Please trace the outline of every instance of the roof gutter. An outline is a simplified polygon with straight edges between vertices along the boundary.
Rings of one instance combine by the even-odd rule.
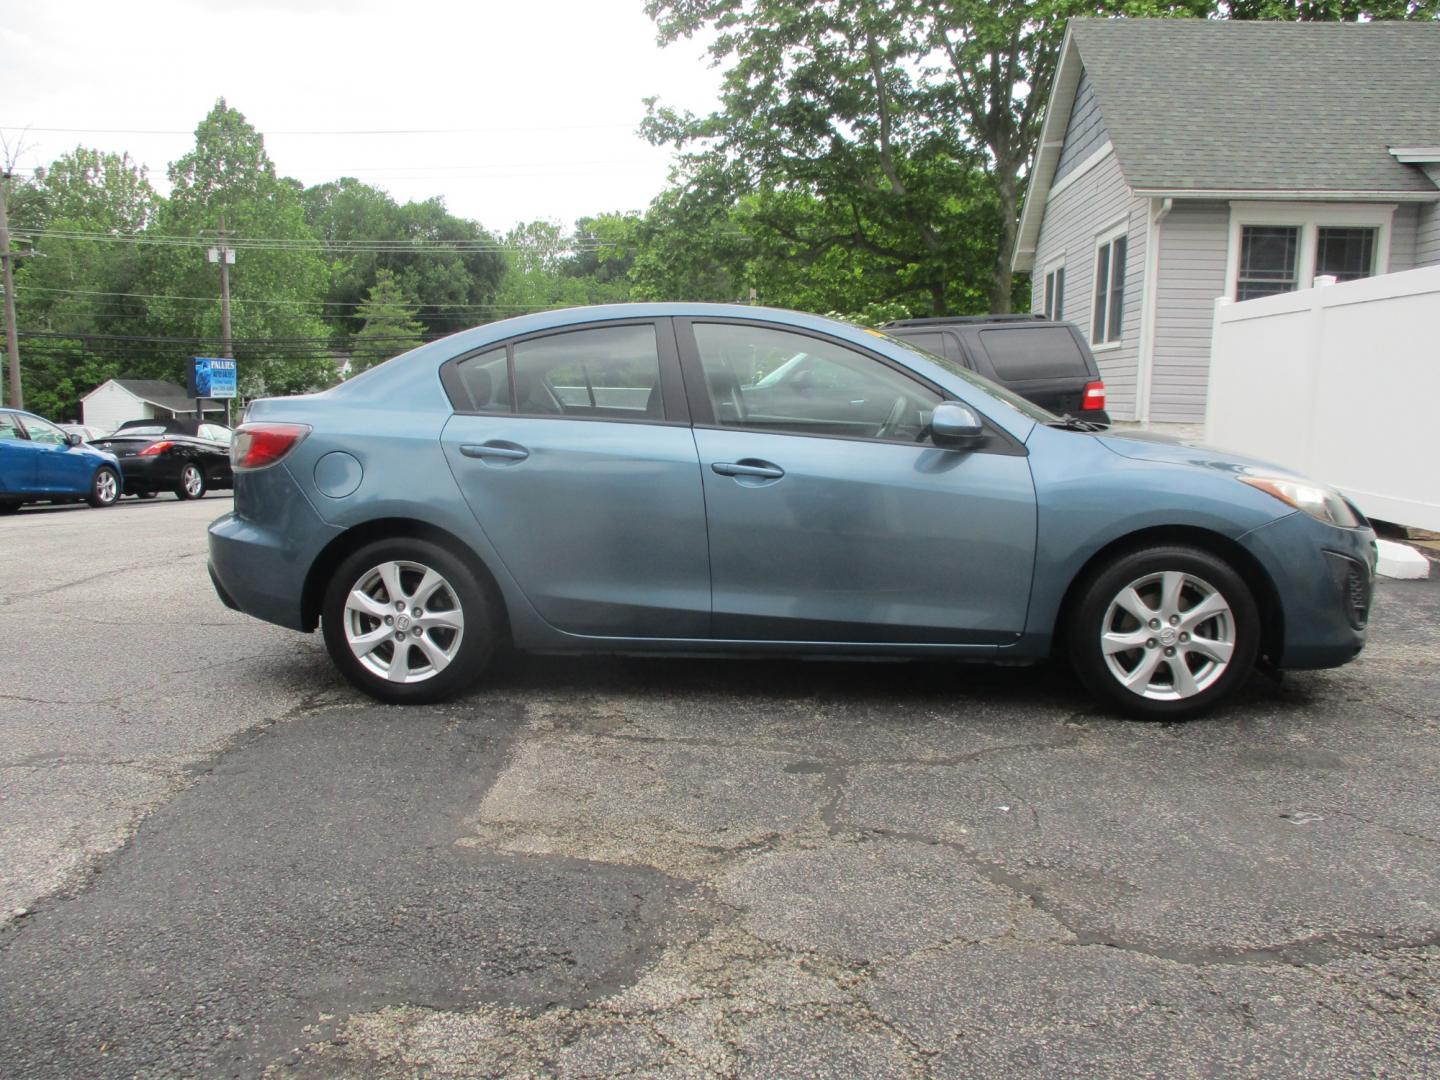
[[[1179,199],[1329,202],[1427,202],[1440,201],[1440,189],[1433,191],[1386,191],[1370,189],[1358,190],[1201,189],[1134,188],[1136,196],[1151,198]]]

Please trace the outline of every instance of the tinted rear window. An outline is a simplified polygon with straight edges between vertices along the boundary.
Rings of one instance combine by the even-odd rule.
[[[1088,377],[1089,371],[1075,338],[1067,328],[1058,326],[1020,327],[981,330],[978,336],[998,378],[1008,383],[1044,379]]]

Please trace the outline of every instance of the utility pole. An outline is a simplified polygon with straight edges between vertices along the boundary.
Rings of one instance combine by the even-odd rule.
[[[235,250],[224,243],[228,239],[223,212],[219,220],[218,238],[221,244],[208,250],[210,262],[218,262],[220,274],[222,357],[233,359],[228,265],[234,264]],[[203,421],[200,399],[197,399],[197,422]],[[226,398],[226,425],[230,424],[230,401]]]
[[[18,344],[14,293],[13,264],[8,223],[8,202],[12,172],[7,167],[0,178],[0,265],[3,269],[4,309],[10,390],[8,403],[12,408],[23,409],[24,405]]]

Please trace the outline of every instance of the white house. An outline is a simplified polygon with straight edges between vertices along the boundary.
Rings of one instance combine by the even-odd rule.
[[[192,417],[196,416],[195,399],[187,397],[185,389],[177,384],[161,380],[109,379],[81,399],[84,424],[109,432],[128,420],[157,418]],[[204,404],[203,413],[224,416],[226,404],[211,401]]]
[[[1107,386],[1110,412],[1116,419],[1192,423],[1204,421],[1215,299],[1241,300],[1306,288],[1321,274],[1346,281],[1440,263],[1440,23],[1276,23],[1204,20],[1078,19],[1068,25],[1027,190],[1013,266],[1033,274],[1033,311],[1075,322],[1089,336]]]

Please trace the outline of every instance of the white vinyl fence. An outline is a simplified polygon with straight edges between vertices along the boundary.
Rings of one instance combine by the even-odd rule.
[[[1370,517],[1440,532],[1440,265],[1236,303],[1216,302],[1206,427],[1206,442],[1284,465],[1341,489]]]

